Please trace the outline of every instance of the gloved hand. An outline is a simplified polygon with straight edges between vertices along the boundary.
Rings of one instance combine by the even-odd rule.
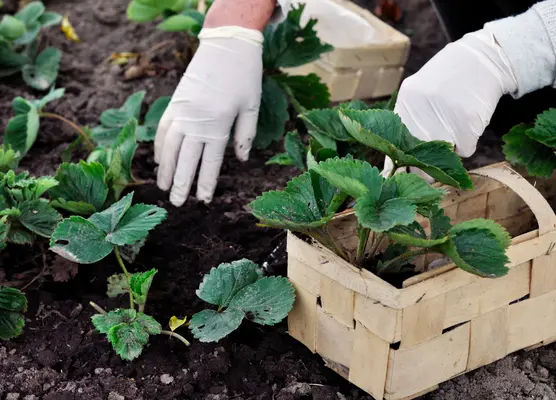
[[[517,81],[509,61],[496,41],[494,35],[487,29],[465,35],[462,39],[448,45],[436,55],[418,72],[405,80],[401,86],[394,111],[398,114],[413,136],[425,141],[442,140],[454,144],[456,152],[463,157],[469,157],[475,152],[477,143],[489,122],[502,95],[515,92],[517,88]],[[383,173],[386,177],[393,169],[392,161],[387,157]]]
[[[157,181],[159,188],[166,191],[171,188],[170,201],[176,206],[182,206],[187,198],[199,164],[202,158],[197,185],[197,199],[208,203],[212,200],[231,129],[235,121],[234,145],[236,157],[242,161],[248,160],[256,130],[261,96],[262,72],[262,35],[260,31],[234,26],[229,26],[203,30],[199,36],[200,45],[179,84],[160,122],[155,139],[155,160],[159,165]]]

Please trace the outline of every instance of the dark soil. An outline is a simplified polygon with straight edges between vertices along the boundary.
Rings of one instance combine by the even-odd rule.
[[[0,399],[86,400],[91,399],[202,399],[206,400],[259,399],[291,400],[296,399],[371,399],[324,366],[322,360],[287,335],[285,323],[265,328],[245,322],[238,331],[217,344],[202,344],[193,340],[190,348],[167,337],[154,337],[139,360],[129,363],[121,361],[104,338],[93,331],[89,318],[93,313],[87,302],[94,301],[107,309],[125,306],[126,299],[106,300],[106,277],[119,271],[115,259],[110,258],[91,266],[80,266],[76,278],[64,283],[54,282],[48,274],[40,275],[26,291],[30,302],[25,333],[19,339],[0,345]],[[263,265],[269,273],[285,274],[286,267],[284,233],[258,227],[245,206],[264,190],[280,188],[296,173],[295,169],[264,165],[264,161],[278,149],[253,153],[250,162],[241,165],[229,151],[213,203],[207,207],[192,198],[181,209],[171,207],[166,195],[151,184],[136,188],[136,201],[160,205],[170,212],[168,218],[152,235],[131,269],[136,271],[158,268],[147,310],[163,324],[173,315],[190,316],[205,306],[194,294],[203,274],[220,263],[247,257]],[[52,45],[64,50],[62,66],[57,85],[66,88],[66,97],[50,105],[49,109],[83,125],[95,126],[103,109],[120,106],[126,97],[138,90],[147,90],[146,104],[163,95],[171,95],[185,67],[174,55],[174,50],[187,54],[182,37],[156,31],[151,23],[139,25],[127,21],[125,16],[126,0],[71,1],[55,0],[46,2],[49,9],[68,14],[82,40],[81,44],[69,43],[55,27],[44,36],[42,45]],[[556,347],[549,347],[528,353],[521,353],[445,384],[428,399],[556,399],[555,383],[551,372],[556,370]],[[445,43],[428,0],[399,0],[406,13],[404,26],[413,30],[413,47],[407,70],[413,73]],[[38,245],[32,249],[11,247],[0,255],[0,281],[24,285],[40,274],[60,267],[57,259]],[[74,133],[57,121],[43,119],[38,140],[22,166],[35,174],[54,174],[64,148],[74,137]],[[155,76],[124,82],[122,68],[108,65],[106,58],[114,51],[143,52],[168,39],[170,43],[154,53]],[[41,94],[30,91],[18,76],[0,81],[0,132],[12,114],[11,101],[14,96],[34,97]],[[134,164],[136,175],[144,179],[155,179],[152,145],[141,145]],[[487,156],[474,162],[485,164],[496,158]],[[8,0],[3,11],[11,11],[16,5]]]

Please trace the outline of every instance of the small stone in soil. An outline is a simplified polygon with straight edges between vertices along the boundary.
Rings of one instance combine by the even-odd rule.
[[[164,374],[160,376],[160,380],[162,384],[168,385],[174,382],[174,377],[168,374]]]
[[[125,397],[115,392],[110,392],[108,396],[108,400],[125,400]]]
[[[6,400],[18,400],[20,398],[20,394],[18,393],[8,393],[6,397]]]

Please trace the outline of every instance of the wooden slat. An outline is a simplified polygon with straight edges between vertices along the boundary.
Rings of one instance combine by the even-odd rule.
[[[396,350],[391,350],[387,378],[386,392],[390,395],[390,399],[399,399],[417,394],[430,388],[464,371],[467,365],[470,334],[470,324],[465,324],[439,337],[412,348]]]
[[[296,293],[296,297],[292,311],[288,315],[288,330],[289,334],[309,348],[314,353],[316,350],[317,300],[317,296],[305,290],[305,289],[294,282],[293,283]]]
[[[469,358],[467,365],[467,371],[472,370],[499,360],[507,355],[508,343],[507,331],[508,321],[508,307],[506,306],[480,316],[471,320],[471,332]]]
[[[536,344],[556,335],[556,290],[537,297],[532,298],[513,304],[509,306],[508,325],[508,353],[516,351]]]
[[[368,329],[382,339],[390,343],[397,343],[401,338],[401,326],[402,310],[398,310],[387,307],[371,299],[365,297],[356,293],[355,298],[354,319],[365,326]]]
[[[538,226],[535,216],[531,210],[527,209],[522,212],[522,213],[505,218],[494,220],[496,222],[504,227],[513,238],[517,236],[535,229]]]
[[[471,219],[478,218],[484,218],[486,214],[487,210],[487,206],[488,192],[480,195],[475,196],[467,200],[460,202],[458,207],[457,214],[453,222],[454,224],[466,221]]]
[[[528,209],[527,204],[511,189],[507,187],[504,187],[488,193],[487,208],[486,218],[494,220],[502,219],[517,215]]]
[[[349,365],[352,352],[355,330],[349,328],[337,321],[331,316],[327,314],[319,307],[317,309],[316,348],[317,352],[323,357],[333,362],[349,368]]]
[[[530,297],[537,297],[551,291],[556,290],[556,252],[549,255],[540,256],[532,260],[531,284]]]
[[[349,381],[356,385],[377,399],[383,399],[385,386],[390,347],[389,343],[383,340],[374,334],[362,325],[358,323],[355,329],[355,338],[351,357],[349,373]]]
[[[445,311],[446,295],[441,295],[434,298],[420,301],[416,304],[403,309],[402,314],[402,326],[401,349],[409,348],[439,336],[442,334],[444,317]]]
[[[307,291],[318,296],[320,293],[320,282],[321,274],[300,261],[291,254],[288,254],[288,267],[287,271],[289,279],[305,289]]]
[[[438,389],[440,385],[435,385],[433,386],[416,394],[409,396],[408,396],[401,398],[394,396],[391,395],[387,393],[384,395],[384,399],[387,400],[413,400],[421,397]]]
[[[325,276],[321,275],[320,278],[320,295],[322,308],[327,314],[331,314],[335,319],[350,328],[354,328],[354,292]]]
[[[521,298],[525,296],[529,293],[530,283],[530,276],[531,262],[529,261],[516,267],[510,269],[508,274],[504,277],[493,279],[480,279],[470,284],[451,291],[446,294],[446,310],[442,328],[447,328],[463,322],[468,321],[478,316],[509,304],[513,301]]]

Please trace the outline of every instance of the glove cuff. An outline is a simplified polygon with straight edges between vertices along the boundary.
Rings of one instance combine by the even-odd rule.
[[[264,40],[263,34],[260,31],[243,27],[237,26],[221,26],[223,27],[211,28],[203,28],[197,37],[201,40],[205,39],[218,38],[234,38],[242,40],[261,47]]]

